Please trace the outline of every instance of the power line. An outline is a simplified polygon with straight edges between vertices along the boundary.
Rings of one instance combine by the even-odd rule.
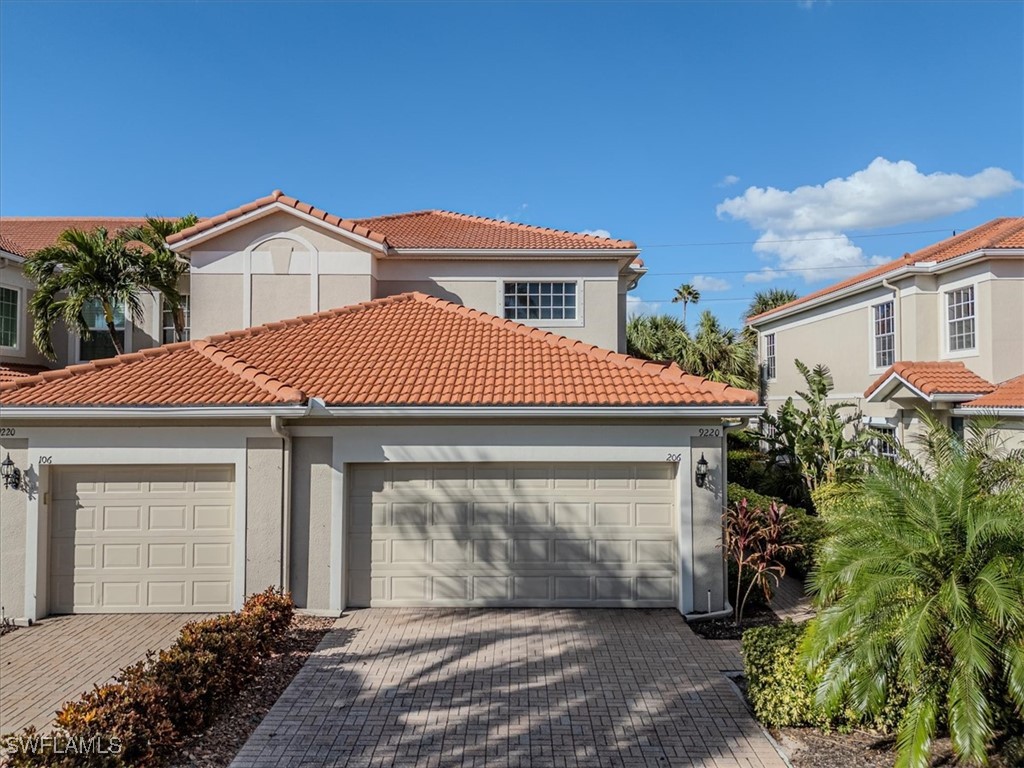
[[[835,236],[764,240],[676,243],[640,245],[640,249],[683,247],[695,247],[766,244],[840,240],[854,238],[876,238],[923,234],[930,234],[942,232],[951,232],[948,228],[937,229],[886,233],[839,235]],[[953,234],[959,230],[952,230]]]
[[[743,270],[721,270],[717,271],[695,270],[690,270],[682,272],[656,272],[648,271],[646,275],[676,276],[693,274],[694,275],[739,274],[758,273],[758,269],[745,269]],[[865,270],[870,265],[847,265],[845,266],[811,267],[797,268],[783,268],[767,267],[766,270],[775,273],[799,273],[807,271],[851,269],[860,270]]]

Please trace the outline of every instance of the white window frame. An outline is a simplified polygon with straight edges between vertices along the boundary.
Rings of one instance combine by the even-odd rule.
[[[19,286],[4,284],[0,286],[4,289],[14,291],[17,295],[15,346],[6,346],[0,345],[0,352],[7,355],[18,357],[26,357],[25,345],[27,318],[25,289]]]
[[[888,299],[871,305],[868,313],[871,339],[870,352],[871,357],[869,369],[876,374],[888,369],[896,361],[897,345],[897,335],[899,331],[896,325],[895,299]],[[879,308],[887,305],[891,306],[891,310],[892,342],[892,362],[882,365],[878,364],[878,342],[879,338],[877,324],[877,312]]]
[[[92,361],[82,361],[80,354],[80,347],[81,337],[75,333],[68,331],[68,337],[69,349],[68,360],[76,364]],[[133,351],[132,338],[134,334],[134,325],[130,315],[125,307],[124,320],[124,355]],[[104,327],[103,332],[107,332]]]
[[[872,441],[872,450],[879,456],[893,460],[896,460],[899,456],[897,450],[886,442],[880,440],[878,441]],[[899,444],[898,431],[896,425],[888,424],[872,424],[868,426],[868,431],[892,437],[893,441]]]
[[[776,332],[764,333],[764,353],[765,377],[767,381],[773,381],[777,379],[777,347]]]
[[[158,300],[158,311],[156,314],[156,336],[155,340],[158,346],[171,343],[176,343],[176,339],[169,342],[164,342],[164,331],[168,329],[164,324],[165,301],[162,295]],[[190,293],[181,293],[183,299],[187,300],[189,305],[186,314],[187,318],[186,328],[189,333],[189,339],[191,339],[191,300]],[[173,331],[173,325],[170,329]]]
[[[977,282],[972,281],[944,286],[941,291],[941,299],[939,308],[943,342],[943,358],[961,358],[978,356],[980,345],[980,328],[978,306],[979,291]],[[949,303],[950,297],[954,292],[971,291],[971,300],[973,307],[973,313],[970,317],[973,321],[973,346],[961,349],[951,349],[951,325],[953,321],[949,319]]]
[[[579,278],[546,276],[548,277],[507,277],[497,281],[497,315],[521,324],[540,327],[583,327],[585,323],[585,304],[584,299],[585,281]],[[572,319],[526,319],[506,318],[505,313],[505,285],[512,283],[557,283],[576,284],[576,317]]]

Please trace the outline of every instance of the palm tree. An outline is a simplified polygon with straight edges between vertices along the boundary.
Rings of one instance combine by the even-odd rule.
[[[181,277],[189,271],[189,262],[171,250],[167,244],[167,238],[174,234],[194,225],[198,222],[198,217],[193,213],[177,219],[166,219],[147,216],[144,225],[127,229],[122,233],[130,240],[140,242],[146,246],[156,267],[163,275],[162,284],[177,287]],[[172,292],[160,291],[164,306],[171,314],[174,327],[176,341],[183,341],[185,328],[183,299],[176,289]]]
[[[723,327],[715,315],[709,310],[705,310],[701,315],[690,343],[685,347],[681,367],[690,373],[739,388],[756,389],[758,380],[755,345],[733,329]]]
[[[672,303],[683,303],[682,314],[683,323],[685,326],[687,307],[689,303],[697,304],[700,299],[700,292],[691,284],[682,284],[676,290]]]
[[[55,357],[51,335],[52,325],[61,319],[70,331],[87,340],[92,332],[83,314],[89,303],[96,302],[101,307],[113,347],[117,354],[123,354],[123,345],[116,329],[116,312],[122,308],[136,322],[142,322],[143,309],[141,299],[143,293],[161,293],[181,302],[176,283],[171,283],[166,270],[121,232],[111,234],[103,227],[88,232],[72,228],[62,232],[55,244],[36,251],[26,262],[25,271],[38,285],[28,305],[34,318],[33,340],[38,349],[51,360]]]
[[[748,319],[757,315],[761,314],[798,299],[799,295],[795,291],[788,289],[772,288],[756,292],[750,304],[744,314],[744,319]]]
[[[682,359],[684,349],[689,340],[684,325],[677,318],[667,315],[641,315],[632,317],[628,320],[626,330],[627,352],[631,355],[651,360],[668,361],[678,361]]]
[[[986,425],[973,426],[964,440],[933,420],[922,443],[926,458],[918,462],[904,450],[897,461],[879,458],[859,485],[856,509],[838,511],[826,521],[829,533],[810,581],[821,613],[811,624],[804,648],[807,667],[823,669],[818,701],[833,711],[846,706],[867,717],[875,714],[900,691],[907,697],[897,735],[898,767],[923,768],[928,764],[930,745],[940,725],[946,723],[960,764],[984,765],[987,746],[1001,722],[1020,727],[1024,706],[1024,451],[1006,452]]]

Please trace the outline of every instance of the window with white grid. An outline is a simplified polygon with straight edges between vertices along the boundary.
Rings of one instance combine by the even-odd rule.
[[[871,446],[875,453],[880,456],[888,459],[895,460],[898,456],[895,427],[881,426],[870,426],[870,431],[876,433],[877,437],[871,441]]]
[[[877,368],[885,368],[895,363],[895,332],[894,303],[890,301],[874,306],[874,338],[875,364]]]
[[[951,352],[974,349],[976,344],[975,333],[975,300],[974,287],[970,286],[947,292],[947,318],[948,348]]]
[[[504,315],[507,319],[518,320],[577,320],[577,282],[572,282],[523,281],[525,282],[504,282]]]
[[[162,311],[161,336],[161,343],[166,344],[175,342],[180,340],[176,336],[176,332],[173,314],[170,309],[165,303]],[[181,341],[185,341],[190,339],[190,296],[187,294],[181,296],[182,300],[180,307],[181,316],[183,321],[182,334]]]
[[[20,312],[19,303],[20,295],[18,290],[4,287],[0,287],[0,347],[14,348],[18,347],[18,327]]]
[[[765,375],[767,379],[772,380],[776,378],[776,353],[775,334],[767,334],[765,337]]]

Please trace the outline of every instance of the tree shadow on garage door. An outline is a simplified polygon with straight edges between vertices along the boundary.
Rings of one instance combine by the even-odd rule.
[[[735,644],[702,641],[693,634],[676,611],[659,609],[367,609],[350,612],[309,661],[236,759],[236,766],[333,765],[505,765],[528,766],[581,765],[782,765],[780,760],[724,679],[720,670],[736,667]]]

